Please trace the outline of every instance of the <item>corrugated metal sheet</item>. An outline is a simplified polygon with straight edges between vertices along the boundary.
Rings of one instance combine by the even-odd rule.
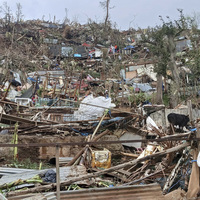
[[[160,186],[157,184],[150,184],[148,185],[143,185],[125,186],[115,187],[105,188],[91,189],[87,189],[75,191],[65,191],[61,192],[61,200],[81,200],[110,200],[114,199],[115,200],[163,200],[164,198]],[[48,193],[44,194],[44,196],[47,200],[56,200],[56,193]],[[25,196],[21,197],[19,196],[17,197],[10,198],[7,200],[16,200],[20,199],[21,200],[25,200]]]
[[[47,200],[47,198],[42,194],[28,194],[26,195],[17,196],[9,197],[8,196],[7,200]],[[48,200],[50,200],[49,198]],[[54,200],[53,198],[52,200]]]
[[[8,176],[9,175],[22,173],[35,171],[37,170],[28,169],[16,168],[12,168],[0,167],[0,175],[3,175],[1,176],[7,175]]]
[[[64,79],[65,77],[65,71],[63,70],[49,70],[45,71],[46,70],[42,71],[32,72],[28,73],[29,78],[30,77],[35,77],[40,76],[41,80],[42,79],[46,78],[47,74],[48,74],[49,77],[54,78],[59,78],[61,75]]]
[[[20,179],[23,180],[25,180],[30,179],[36,175],[41,174],[47,173],[46,172],[50,169],[46,169],[42,170],[35,170],[25,171],[21,173],[6,175],[8,176],[3,176],[0,180],[0,186],[7,183],[14,182]],[[85,175],[87,174],[86,169],[83,165],[79,165],[77,166],[72,166],[64,167],[60,167],[60,181],[63,182],[69,179],[69,178],[76,177],[78,173],[81,177],[81,175]],[[80,184],[89,184],[87,180],[77,182]],[[54,170],[56,173],[56,169],[54,168],[51,169]]]
[[[73,200],[77,199],[86,200],[103,200],[107,199],[128,200],[148,200],[159,200],[163,199],[163,197],[161,189],[159,185],[157,184],[153,184],[149,185],[139,185],[122,187],[103,188],[74,191],[62,192],[61,195],[61,199],[64,200],[68,200],[73,199]]]
[[[61,47],[61,55],[67,57],[72,57],[73,51],[74,51],[72,47],[67,47],[63,46],[65,47]]]
[[[8,199],[4,197],[3,194],[0,193],[0,200],[6,200]]]

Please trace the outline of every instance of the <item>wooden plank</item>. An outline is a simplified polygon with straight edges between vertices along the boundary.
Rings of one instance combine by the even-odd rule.
[[[2,114],[1,123],[3,119],[4,120],[7,120],[13,122],[17,122],[30,124],[35,125],[40,125],[38,124],[42,125],[46,124],[46,125],[51,123],[45,122],[37,122],[30,120],[15,116],[14,115]]]
[[[108,169],[103,170],[95,173],[92,173],[74,178],[68,180],[63,182],[61,182],[61,186],[63,187],[67,185],[69,185],[78,181],[89,179],[108,173],[121,169],[125,167],[137,164],[150,159],[163,156],[170,153],[175,153],[173,152],[179,151],[188,146],[190,146],[190,143],[185,143],[157,153],[155,153],[139,159],[136,159],[132,161],[122,164],[112,167]],[[34,188],[28,189],[24,191],[21,191],[13,193],[11,192],[9,195],[25,194],[33,192],[41,192],[50,189],[54,188],[56,185],[55,183],[53,184],[43,186],[39,186]]]
[[[12,105],[17,106],[17,103],[5,100],[0,100],[0,103]],[[19,105],[19,107],[29,108],[29,106]]]
[[[60,176],[59,161],[59,146],[56,146],[56,181],[57,187],[56,185],[57,200],[60,200]]]

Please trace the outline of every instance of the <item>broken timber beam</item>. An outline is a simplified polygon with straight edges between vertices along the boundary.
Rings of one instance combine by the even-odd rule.
[[[121,169],[128,166],[137,164],[144,161],[154,158],[166,155],[167,154],[182,150],[183,149],[186,147],[190,146],[190,143],[186,142],[187,143],[184,143],[175,147],[173,147],[164,151],[155,153],[142,158],[127,162],[123,164],[118,165],[98,172],[85,175],[79,177],[73,178],[70,180],[66,180],[68,181],[61,182],[61,187],[72,184],[73,183],[78,181],[96,177],[113,171]],[[44,185],[46,186],[40,186],[22,191],[16,192],[11,192],[7,194],[10,198],[10,196],[19,195],[30,193],[38,192],[42,192],[46,190],[52,189],[56,187],[56,183],[52,183],[54,184]]]
[[[87,146],[86,146],[82,149],[81,149],[79,153],[69,162],[67,166],[69,166],[73,165],[80,156],[84,153],[87,148]],[[99,139],[105,135],[109,133],[109,130],[106,130],[100,134],[96,137],[92,139],[92,142],[95,142]]]
[[[0,103],[5,104],[7,104],[17,106],[17,103],[15,102],[13,102],[5,100],[0,100]],[[21,105],[19,105],[20,107],[29,108],[29,106]]]
[[[50,123],[44,122],[37,122],[23,118],[12,115],[4,114],[2,114],[1,122],[3,120],[7,120],[13,122],[18,122],[30,124],[35,125],[37,124],[40,125],[38,124],[42,125],[46,124],[46,125]]]

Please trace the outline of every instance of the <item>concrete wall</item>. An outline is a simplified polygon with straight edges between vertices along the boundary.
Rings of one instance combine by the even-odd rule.
[[[176,113],[180,114],[189,115],[188,107],[186,106],[176,109],[164,109],[151,114],[150,116],[155,122],[158,126],[160,126],[164,127],[169,126],[169,123],[167,119],[167,115],[171,113]],[[196,109],[192,109],[192,119],[195,120],[198,118],[200,118],[200,110],[195,108]]]
[[[36,143],[40,144],[47,143],[57,143],[82,142],[85,140],[85,136],[79,136],[71,135],[73,136],[54,135],[50,136],[34,135],[30,136],[26,135],[19,135],[18,140],[19,144],[23,144]],[[55,157],[55,147],[52,147],[48,146],[50,147],[18,147],[18,156],[19,160],[24,160],[28,158],[30,158],[33,162],[45,159],[49,160],[51,158]],[[85,145],[77,146],[79,145],[75,145],[73,146],[65,146],[61,148],[60,149],[59,156],[62,157],[72,157],[76,156],[79,152],[84,146]],[[104,149],[105,148],[106,148],[112,152],[112,154],[116,154],[122,151],[124,149],[123,148],[122,144],[103,144],[101,145],[96,145],[96,147]],[[13,148],[4,147],[0,147],[0,158],[11,159],[13,158]],[[13,139],[13,135],[4,134],[6,135],[0,135],[0,143],[11,143]],[[106,135],[99,140],[100,141],[113,141],[118,140],[117,136],[113,135]]]

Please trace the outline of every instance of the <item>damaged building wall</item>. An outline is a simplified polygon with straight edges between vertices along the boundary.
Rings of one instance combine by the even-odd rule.
[[[150,117],[154,120],[157,125],[162,127],[163,126],[167,127],[168,125],[169,127],[169,123],[167,118],[168,114],[173,113],[181,114],[185,115],[189,115],[189,111],[187,106],[182,106],[181,108],[175,109],[168,109],[166,108],[163,110],[158,111],[151,114]],[[199,118],[200,114],[200,110],[198,108],[194,108],[193,110],[192,108],[192,120],[197,120]]]

